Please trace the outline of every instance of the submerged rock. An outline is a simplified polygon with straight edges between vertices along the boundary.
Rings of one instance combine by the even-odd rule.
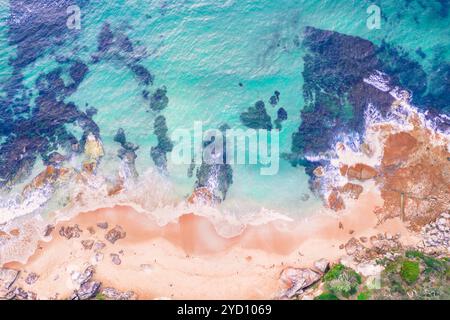
[[[159,116],[155,119],[154,126],[154,134],[157,136],[158,142],[157,146],[151,148],[150,155],[158,169],[163,172],[167,172],[167,158],[166,154],[173,150],[173,143],[170,139],[168,135],[168,129],[166,124],[166,120],[164,116]]]
[[[122,145],[126,144],[126,138],[124,130],[121,128],[120,127],[114,137],[114,141],[120,143]]]
[[[150,100],[150,106],[151,110],[159,112],[166,108],[168,106],[169,100],[167,96],[167,90],[165,86],[164,86],[160,88],[159,88],[151,95]]]
[[[260,129],[271,130],[272,128],[271,117],[266,113],[265,105],[263,101],[259,101],[255,103],[254,107],[248,107],[248,111],[241,113],[240,118],[241,122],[247,127],[253,129]]]
[[[279,108],[277,112],[277,119],[273,122],[275,123],[275,127],[279,130],[283,129],[282,128],[282,122],[286,120],[287,120],[288,116],[287,111],[283,108]]]
[[[274,107],[278,104],[278,103],[280,99],[280,93],[279,91],[275,91],[273,95],[271,97],[269,101],[273,108]]]
[[[130,66],[131,71],[133,72],[141,84],[146,85],[152,85],[154,80],[153,76],[146,68],[141,65],[137,64],[134,64]]]
[[[209,141],[204,141],[204,148],[209,148],[208,152],[203,151],[202,163],[196,172],[195,190],[193,195],[194,199],[198,195],[206,195],[215,203],[225,199],[228,191],[233,182],[233,170],[230,164],[227,163],[227,157],[226,153],[227,149],[226,132],[229,128],[227,125],[223,125],[220,129],[222,135],[222,139],[212,139]],[[222,146],[216,146],[217,141],[222,141]],[[218,161],[207,161],[215,158]]]

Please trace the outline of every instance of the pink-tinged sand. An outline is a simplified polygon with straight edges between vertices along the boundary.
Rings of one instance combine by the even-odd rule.
[[[23,287],[38,293],[40,298],[53,298],[57,292],[59,299],[69,298],[74,288],[70,275],[72,271],[82,271],[90,264],[95,253],[82,247],[81,240],[91,239],[105,242],[104,259],[96,265],[95,279],[102,282],[103,286],[110,286],[123,291],[132,290],[142,299],[168,298],[177,299],[267,299],[276,298],[282,288],[279,279],[280,272],[287,266],[302,267],[311,267],[314,261],[323,258],[335,261],[345,253],[338,247],[352,237],[371,236],[381,232],[402,233],[402,242],[415,241],[413,237],[398,219],[390,220],[377,227],[377,220],[373,210],[381,202],[376,194],[366,193],[352,208],[339,215],[319,215],[300,221],[280,225],[276,222],[259,226],[250,226],[240,235],[230,239],[221,238],[207,219],[189,213],[179,218],[178,222],[162,227],[157,226],[151,219],[129,207],[119,207],[80,214],[70,221],[59,224],[52,235],[53,239],[47,243],[42,242],[27,264],[10,263],[6,266],[40,274],[39,280],[29,288],[24,282]],[[104,237],[106,232],[95,225],[106,220],[111,228],[118,224],[127,232],[126,237],[111,245]],[[68,240],[57,234],[61,226],[78,224],[83,231],[81,237]],[[119,266],[112,264],[110,253],[119,254],[122,262]],[[96,232],[92,235],[86,230],[93,226]],[[339,221],[345,227],[340,230]],[[348,232],[354,230],[353,235]]]

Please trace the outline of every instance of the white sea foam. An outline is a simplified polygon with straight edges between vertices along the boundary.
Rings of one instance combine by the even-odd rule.
[[[377,70],[367,78],[362,79],[366,83],[371,85],[380,90],[384,92],[387,92],[391,90],[389,83],[390,83],[390,79],[388,75]]]

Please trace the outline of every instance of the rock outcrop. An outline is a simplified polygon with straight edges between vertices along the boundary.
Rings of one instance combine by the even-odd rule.
[[[105,239],[109,241],[110,243],[114,244],[117,240],[122,239],[126,237],[126,233],[122,228],[121,226],[116,226],[116,227],[108,231],[106,235],[105,234]]]
[[[387,255],[391,255],[402,250],[403,247],[399,240],[401,236],[398,234],[393,236],[387,233],[383,234],[379,233],[379,234],[370,237],[370,241],[365,240],[364,242],[359,239],[353,237],[346,243],[340,246],[341,249],[344,249],[346,254],[353,259],[356,263],[360,263],[364,262],[371,261],[377,258],[381,258]]]
[[[137,299],[137,295],[132,291],[122,292],[117,290],[117,289],[109,287],[108,287],[101,289],[101,294],[107,298],[107,299],[114,300],[135,300]]]
[[[415,128],[407,132],[402,132],[390,135],[385,143],[381,170],[383,174],[380,181],[381,195],[384,201],[383,209],[380,214],[382,220],[394,217],[400,217],[409,224],[412,229],[419,231],[421,227],[436,220],[441,213],[450,210],[450,158],[450,153],[446,146],[448,138],[439,141],[430,130],[422,126],[417,114],[411,115],[409,121]]]
[[[306,268],[294,268],[290,267],[283,270],[280,276],[280,280],[288,287],[286,288],[281,295],[281,297],[290,298],[302,293],[306,289],[321,279],[321,275],[313,270]]]
[[[359,163],[357,164],[349,167],[347,171],[347,177],[350,179],[354,179],[362,181],[371,179],[375,178],[378,174],[377,170],[374,168],[365,164]]]
[[[11,298],[11,291],[14,291],[14,287],[13,289],[12,286],[18,277],[20,272],[12,269],[2,268],[0,268],[0,298]]]
[[[62,237],[64,237],[67,239],[75,238],[79,238],[82,231],[77,224],[73,226],[62,226],[59,231],[59,235]]]
[[[421,228],[421,233],[423,240],[420,247],[429,251],[438,251],[446,253],[450,253],[450,213],[444,212],[435,221],[428,224]]]

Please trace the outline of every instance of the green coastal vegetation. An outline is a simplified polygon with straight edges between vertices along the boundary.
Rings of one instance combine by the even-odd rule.
[[[354,270],[340,263],[332,266],[322,279],[322,283],[324,291],[314,299],[317,300],[407,300],[411,299],[418,300],[435,300],[450,299],[450,262],[448,258],[439,258],[431,256],[415,250],[411,250],[405,252],[391,260],[386,259],[378,260],[377,264],[381,265],[385,268],[381,273],[378,283],[373,283],[373,279],[365,278]]]

